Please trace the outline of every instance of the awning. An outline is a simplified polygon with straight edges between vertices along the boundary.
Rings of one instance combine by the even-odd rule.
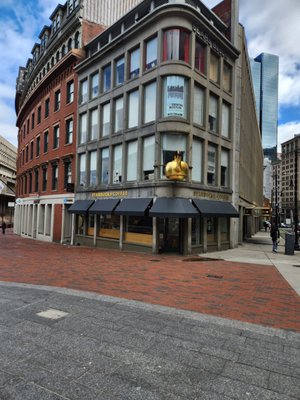
[[[203,200],[199,199],[193,199],[193,201],[195,205],[203,217],[227,217],[238,218],[239,214],[231,203],[222,201]]]
[[[105,215],[108,214],[112,214],[112,213],[121,200],[119,199],[98,199],[100,200],[96,200],[89,210],[89,213],[94,214],[101,214]]]
[[[115,210],[114,213],[118,215],[124,215],[141,216],[148,215],[148,210],[153,200],[152,198],[135,198],[127,199],[127,198],[122,200]]]
[[[174,217],[183,218],[194,217],[199,216],[199,212],[188,199],[184,198],[157,198],[149,213],[150,216],[159,217]]]
[[[77,200],[69,207],[68,212],[78,214],[86,214],[89,209],[94,202],[94,200]]]

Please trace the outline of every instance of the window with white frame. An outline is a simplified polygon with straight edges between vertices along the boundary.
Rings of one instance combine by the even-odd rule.
[[[64,187],[66,188],[68,183],[72,183],[72,162],[70,160],[66,160],[64,163]]]
[[[204,116],[205,96],[205,90],[199,86],[195,84],[194,91],[194,103],[193,118],[194,122],[202,126],[204,125]]]
[[[101,128],[102,133],[102,137],[109,135],[110,131],[110,103],[105,103],[107,104],[102,105],[101,110],[102,108],[102,130]]]
[[[174,157],[178,150],[179,151],[180,151],[182,156],[182,160],[186,162],[186,143],[187,139],[185,135],[181,134],[162,134],[161,137],[161,157],[163,166],[162,175],[165,175],[165,167],[167,163],[174,160]]]
[[[53,148],[55,149],[59,147],[59,134],[60,136],[59,130],[59,126],[55,126],[53,129]]]
[[[86,155],[87,154],[83,153],[79,155],[79,184],[82,186],[86,186]]]
[[[71,144],[73,141],[73,119],[70,119],[66,120],[66,139],[65,143],[67,144]]]
[[[216,183],[216,147],[212,145],[208,145],[207,156],[207,184],[211,185],[215,185]]]
[[[144,123],[148,123],[155,120],[156,118],[156,81],[144,86],[144,116],[143,121]]]
[[[135,90],[135,91],[130,92],[128,96],[128,128],[132,128],[138,126],[139,112],[139,90]]]
[[[145,42],[146,55],[145,60],[145,70],[151,69],[157,65],[157,37],[154,37]]]
[[[100,183],[103,184],[108,184],[109,182],[109,149],[108,147],[101,149],[101,168]]]
[[[113,184],[116,184],[122,182],[122,144],[114,146],[113,151]]]
[[[143,140],[143,179],[146,180],[152,180],[154,179],[154,175],[155,153],[155,136],[148,136],[150,137],[145,137]]]
[[[140,50],[141,49],[137,48],[136,49],[130,52],[129,55],[130,64],[129,71],[129,77],[130,79],[135,77],[139,75],[140,69]]]
[[[215,133],[217,132],[218,112],[218,99],[216,96],[212,95],[210,95],[209,102],[209,131]]]
[[[222,136],[229,138],[230,134],[230,105],[224,102],[222,104]]]
[[[90,174],[89,179],[89,184],[90,186],[94,186],[96,185],[96,181],[97,173],[96,175],[97,161],[97,151],[91,151],[89,155],[90,168],[89,169]]]
[[[123,83],[124,83],[125,77],[125,60],[124,56],[116,60],[115,67],[115,78],[116,84],[117,86]]]
[[[136,181],[137,177],[137,159],[138,143],[136,139],[135,141],[129,142],[127,146],[127,181]]]
[[[163,108],[163,116],[168,117],[173,116],[187,118],[187,96],[188,94],[187,81],[183,76],[168,76],[164,78]]]
[[[230,186],[229,185],[229,151],[224,149],[222,149],[221,152],[221,169],[220,174],[221,182],[221,186],[226,187]]]
[[[98,137],[98,110],[97,108],[90,111],[90,140],[96,140]]]
[[[124,104],[123,97],[119,97],[121,98],[116,99],[114,103],[114,112],[115,116],[114,127],[114,132],[117,132],[123,129],[123,124],[124,108]]]
[[[72,80],[67,83],[67,103],[73,102],[74,100],[74,81]]]
[[[203,142],[198,138],[194,137],[193,139],[192,154],[192,167],[193,165],[192,172],[192,179],[193,181],[202,182],[203,178],[202,177],[202,172],[203,152]]]
[[[84,113],[79,116],[79,144],[85,143],[87,140],[87,113]]]
[[[81,82],[80,83],[80,93],[79,102],[80,104],[84,103],[88,101],[88,80],[86,79]]]
[[[99,72],[95,73],[91,76],[91,96],[90,96],[92,99],[97,97],[99,94]]]

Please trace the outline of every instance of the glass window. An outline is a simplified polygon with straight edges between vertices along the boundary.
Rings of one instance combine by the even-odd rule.
[[[220,227],[221,237],[221,242],[228,241],[229,241],[229,218],[219,218]]]
[[[229,185],[229,151],[227,150],[222,149],[221,154],[221,186],[228,187]]]
[[[111,66],[110,64],[103,68],[103,92],[110,90],[111,86]]]
[[[94,140],[98,138],[98,109],[95,109],[90,111],[90,140]]]
[[[50,105],[50,100],[49,98],[45,100],[45,117],[46,119],[49,115]]]
[[[74,100],[74,82],[73,80],[67,83],[67,103],[73,102]]]
[[[212,146],[213,145],[208,145],[208,156],[207,175],[207,184],[211,185],[215,185],[216,183],[216,147]]]
[[[109,103],[102,105],[102,137],[109,135],[110,131],[110,103]]]
[[[138,126],[139,112],[139,90],[136,90],[128,94],[128,128],[130,128]]]
[[[194,122],[202,126],[204,125],[204,116],[205,96],[205,90],[200,87],[196,85],[194,89],[194,119],[193,117]]]
[[[79,144],[85,143],[87,140],[87,113],[84,113],[79,116]]]
[[[223,67],[223,89],[227,91],[231,92],[232,82],[232,68],[228,63],[224,62]]]
[[[54,106],[54,110],[55,112],[59,110],[60,108],[60,101],[61,99],[60,90],[59,90],[55,92],[55,96],[53,97],[55,97]]]
[[[43,167],[42,172],[42,190],[45,191],[47,190],[47,186],[48,172],[47,167]]]
[[[202,170],[203,150],[203,144],[201,140],[197,138],[194,137],[193,141],[192,152],[192,167],[193,165],[192,172],[192,179],[193,181],[202,182]]]
[[[164,89],[163,116],[166,117],[173,116],[187,118],[187,81],[184,77],[178,76],[169,76],[164,79]]]
[[[206,47],[196,40],[195,53],[195,69],[196,69],[202,73],[205,74],[206,72]]]
[[[37,168],[34,173],[35,175],[35,192],[37,193],[39,190],[39,171]],[[27,188],[27,183],[25,179],[26,185]],[[26,177],[25,178],[26,180]]]
[[[57,190],[58,188],[58,166],[57,164],[53,164],[52,167],[52,185],[51,189],[53,190]]]
[[[72,183],[72,165],[71,161],[65,161],[64,166],[64,188],[67,188],[67,184],[70,183]]]
[[[66,144],[71,144],[73,141],[73,119],[70,119],[66,121]]]
[[[100,228],[97,233],[97,236],[102,237],[104,237],[112,239],[119,239],[120,235],[120,216],[116,215],[97,215],[97,218],[99,222],[98,225]]]
[[[144,138],[143,143],[143,179],[146,180],[154,179],[154,175],[155,153],[155,136],[151,136],[149,137]]]
[[[218,98],[212,95],[210,95],[209,104],[209,130],[212,132],[216,133],[217,131],[217,126],[218,108]]]
[[[202,244],[202,239],[203,223],[203,219],[199,217],[197,218],[192,218],[192,245],[198,245]]]
[[[44,133],[44,153],[48,152],[49,138],[49,133],[48,131]]]
[[[88,82],[86,78],[84,81],[80,82],[80,95],[79,102],[80,104],[84,103],[88,101]]]
[[[189,57],[190,33],[182,29],[174,29],[167,30],[164,32],[163,49],[163,61],[172,60],[180,60],[184,61],[188,63],[189,61]]]
[[[91,97],[92,99],[97,97],[99,94],[99,76],[98,72],[91,76]]]
[[[34,143],[33,140],[30,144],[30,160],[34,159],[33,158],[34,148]]]
[[[36,156],[37,158],[40,154],[40,136],[38,136],[36,140]]]
[[[59,147],[59,126],[55,126],[53,129],[53,147],[54,149]]]
[[[79,184],[82,186],[86,186],[86,154],[84,153],[79,155]]]
[[[124,57],[122,57],[116,61],[116,85],[119,85],[123,83],[125,79],[125,61]]]
[[[210,55],[210,67],[209,75],[210,79],[214,81],[215,82],[219,82],[219,68],[220,58],[215,54],[211,52]]]
[[[130,79],[135,77],[139,75],[140,67],[140,49],[138,48],[134,49],[136,50],[131,51],[129,55],[130,59],[130,63],[129,76]]]
[[[109,182],[109,148],[103,148],[101,151],[101,184],[108,184]]]
[[[135,141],[129,142],[127,148],[127,181],[136,181],[137,179],[137,158],[138,144],[137,140]]]
[[[37,122],[38,124],[41,123],[41,106],[39,106],[37,110]]]
[[[116,145],[113,150],[113,184],[122,182],[122,145]]]
[[[123,129],[123,97],[119,97],[121,98],[116,99],[114,104],[115,108],[115,119],[114,128],[114,132],[117,132]]]
[[[161,142],[162,153],[161,158],[162,156],[163,171],[163,175],[165,175],[165,167],[167,163],[174,160],[174,156],[179,150],[182,154],[182,160],[186,160],[186,136],[181,134],[163,134],[162,137],[162,144]]]
[[[156,118],[156,82],[153,82],[145,86],[144,91],[144,123],[147,123],[155,120]]]
[[[91,152],[90,153],[90,175],[89,184],[92,186],[96,185],[96,175],[97,157],[97,151],[93,151]]]
[[[230,107],[228,104],[224,103],[222,103],[222,135],[225,137],[229,138],[230,134]]]
[[[157,65],[157,37],[155,37],[149,40],[145,43],[146,55],[145,70],[151,69]]]
[[[217,218],[215,218],[209,217],[211,218],[207,218],[207,242],[208,244],[217,242]]]
[[[31,129],[34,129],[35,121],[35,115],[36,114],[32,113],[31,120]]]

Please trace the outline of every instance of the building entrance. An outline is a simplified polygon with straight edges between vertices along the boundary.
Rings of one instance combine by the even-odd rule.
[[[159,226],[159,247],[161,252],[172,252],[176,253],[183,254],[183,226],[182,219],[178,218],[161,218]]]

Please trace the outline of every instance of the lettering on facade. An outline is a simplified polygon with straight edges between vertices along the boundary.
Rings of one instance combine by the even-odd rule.
[[[227,59],[227,57],[223,51],[219,48],[217,44],[212,41],[208,36],[207,33],[203,32],[200,28],[194,25],[192,25],[192,29],[199,38],[210,47],[212,48],[214,52],[225,59]]]
[[[194,197],[198,197],[210,199],[219,200],[229,201],[230,199],[228,195],[222,193],[218,193],[199,191],[194,191],[193,194]]]
[[[107,192],[96,192],[92,193],[92,197],[100,198],[103,197],[124,197],[128,196],[128,191],[109,191]]]

